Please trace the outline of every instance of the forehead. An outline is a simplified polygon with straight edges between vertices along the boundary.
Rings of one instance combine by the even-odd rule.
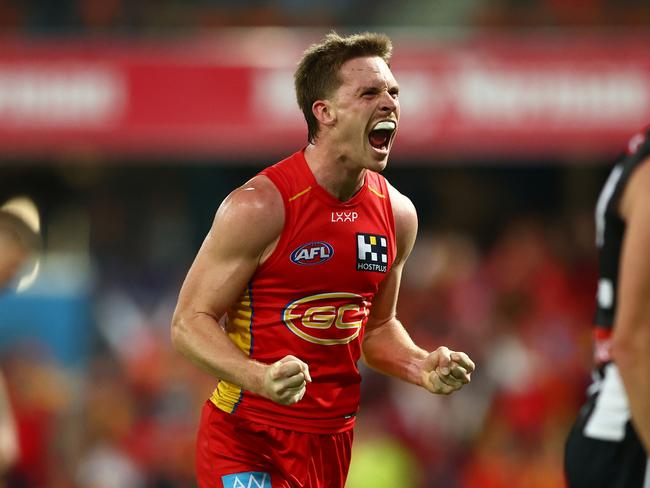
[[[384,60],[379,57],[363,57],[350,59],[341,65],[340,72],[340,78],[343,85],[347,85],[351,87],[356,87],[366,85],[385,85],[392,86],[397,84],[395,79],[390,69]]]

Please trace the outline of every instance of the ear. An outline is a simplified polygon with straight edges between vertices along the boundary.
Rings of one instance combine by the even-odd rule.
[[[312,108],[312,112],[319,123],[325,126],[332,126],[336,121],[336,114],[335,109],[329,101],[325,100],[318,100],[313,103]]]

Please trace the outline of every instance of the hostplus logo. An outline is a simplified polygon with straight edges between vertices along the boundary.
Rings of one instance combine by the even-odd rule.
[[[379,235],[357,233],[357,262],[356,267],[357,271],[370,271],[386,273],[387,269],[388,256],[387,239],[385,236]]]
[[[272,488],[270,474],[263,472],[244,472],[223,476],[221,478],[224,488]]]

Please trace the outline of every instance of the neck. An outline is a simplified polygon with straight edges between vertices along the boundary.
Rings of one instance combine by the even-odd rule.
[[[365,177],[366,169],[360,166],[356,166],[344,155],[335,153],[323,145],[309,144],[305,150],[304,155],[308,165],[314,176],[318,184],[340,201],[347,201],[363,186]]]

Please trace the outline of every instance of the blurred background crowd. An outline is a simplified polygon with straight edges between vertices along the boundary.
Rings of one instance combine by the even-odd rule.
[[[451,397],[433,397],[416,388],[364,369],[362,404],[357,425],[349,487],[561,488],[563,441],[583,399],[591,364],[591,321],[596,283],[593,210],[611,160],[627,141],[618,134],[610,150],[592,154],[513,151],[512,155],[471,153],[436,159],[436,151],[395,153],[386,172],[388,179],[415,202],[421,220],[418,241],[405,270],[398,313],[418,344],[431,349],[443,344],[469,353],[478,366],[471,385]],[[26,293],[0,295],[0,367],[5,375],[19,433],[21,457],[5,476],[5,486],[20,488],[187,488],[195,486],[193,471],[194,442],[199,411],[216,383],[170,349],[169,324],[181,282],[208,228],[218,203],[235,187],[285,154],[272,145],[264,156],[209,153],[175,154],[113,152],[110,144],[56,151],[4,150],[8,140],[0,138],[0,202],[18,194],[31,197],[41,212],[45,250],[38,280]],[[3,68],[2,45],[39,39],[42,35],[80,45],[95,33],[122,41],[132,35],[152,35],[161,41],[201,30],[279,26],[314,28],[318,38],[331,27],[410,28],[431,32],[448,27],[498,29],[608,27],[642,29],[650,24],[650,5],[642,0],[498,0],[412,1],[399,6],[383,0],[362,1],[164,0],[0,0],[0,76]]]
[[[642,0],[493,0],[488,2],[479,0],[442,0],[435,2],[424,0],[411,0],[397,6],[389,0],[332,0],[325,3],[307,0],[144,0],[131,1],[121,0],[1,0],[0,5],[0,25],[6,29],[22,32],[25,28],[37,33],[61,33],[80,32],[88,33],[155,34],[168,29],[190,30],[238,26],[246,27],[276,25],[300,27],[375,26],[438,27],[442,26],[485,27],[518,27],[646,25],[650,19],[650,6]]]

